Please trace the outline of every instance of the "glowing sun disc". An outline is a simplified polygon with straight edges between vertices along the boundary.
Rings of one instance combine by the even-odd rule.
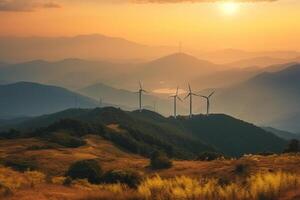
[[[232,15],[236,13],[237,12],[239,7],[238,3],[232,2],[224,2],[220,4],[220,8],[222,11],[224,13],[228,15]]]

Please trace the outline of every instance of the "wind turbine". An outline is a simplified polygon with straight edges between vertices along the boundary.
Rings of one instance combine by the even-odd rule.
[[[138,92],[137,92],[139,95],[139,111],[142,112],[142,96],[143,92],[147,93],[147,91],[145,91],[142,87],[142,85],[140,81],[139,84],[140,88]]]
[[[201,97],[206,99],[207,105],[207,115],[209,115],[210,111],[210,99],[215,92],[214,90],[210,95],[206,96],[202,95],[198,95]]]
[[[169,97],[174,99],[174,117],[176,120],[177,116],[177,99],[181,101],[183,100],[178,96],[178,93],[179,87],[177,87],[176,94],[172,96]]]
[[[189,89],[189,93],[187,95],[184,99],[185,99],[189,97],[190,97],[190,113],[189,117],[192,118],[192,113],[193,115],[192,111],[192,108],[193,96],[200,96],[192,92],[192,90],[190,84],[188,84]]]

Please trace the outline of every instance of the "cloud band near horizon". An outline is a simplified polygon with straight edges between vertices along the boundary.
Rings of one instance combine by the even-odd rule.
[[[194,3],[209,3],[226,2],[231,2],[244,3],[248,3],[255,2],[253,3],[266,2],[275,2],[279,0],[133,0],[130,2],[139,3],[185,3],[183,2],[189,3],[187,2]]]
[[[0,13],[1,11],[14,12],[25,12],[32,11],[38,8],[59,8],[60,6],[60,4],[50,0],[0,0]]]
[[[27,12],[42,8],[60,8],[62,0],[0,0],[0,12]],[[162,3],[160,4],[167,3],[207,3],[228,2],[248,3],[250,2],[254,3],[265,2],[275,2],[280,0],[121,0],[88,0],[91,1],[102,3],[108,2],[113,3],[122,3],[126,2],[133,3],[141,3],[139,4],[148,3]]]

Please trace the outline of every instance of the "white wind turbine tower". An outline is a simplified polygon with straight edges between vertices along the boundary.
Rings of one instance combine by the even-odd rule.
[[[209,115],[210,111],[210,99],[215,92],[214,90],[210,95],[206,96],[202,95],[198,95],[201,97],[206,99],[207,105],[207,115]]]
[[[172,96],[169,97],[172,98],[173,98],[174,102],[174,117],[176,120],[177,116],[177,99],[181,101],[183,100],[178,96],[178,93],[179,87],[177,87],[176,94]]]
[[[184,99],[188,98],[189,96],[190,98],[190,112],[189,117],[192,118],[192,113],[193,115],[192,110],[193,96],[200,96],[192,92],[192,90],[190,84],[188,84],[189,89],[189,93],[187,95]]]
[[[138,92],[137,92],[139,95],[139,111],[142,112],[142,96],[143,92],[147,93],[147,91],[146,91],[142,88],[142,84],[143,83],[139,82],[139,86],[140,88]]]

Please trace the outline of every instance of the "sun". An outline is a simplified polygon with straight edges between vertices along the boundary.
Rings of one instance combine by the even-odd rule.
[[[238,12],[239,7],[238,3],[232,2],[222,2],[224,3],[220,3],[220,8],[223,13],[227,15],[232,15],[236,14],[237,10]]]

